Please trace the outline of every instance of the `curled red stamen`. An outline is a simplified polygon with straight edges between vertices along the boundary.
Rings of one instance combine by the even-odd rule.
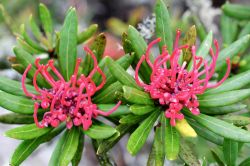
[[[217,40],[214,41],[215,49],[215,54],[211,47],[210,52],[212,59],[210,64],[205,60],[203,58],[196,55],[196,47],[192,45],[191,49],[192,57],[191,68],[190,72],[187,68],[188,65],[186,61],[180,64],[179,60],[182,49],[186,49],[190,47],[188,45],[178,46],[178,42],[180,37],[181,32],[177,30],[174,48],[171,55],[169,55],[165,45],[162,49],[162,53],[157,57],[153,63],[147,59],[151,47],[161,40],[157,39],[150,43],[148,47],[146,52],[146,56],[142,56],[137,65],[135,71],[135,80],[137,84],[150,94],[151,98],[157,100],[160,105],[168,105],[168,107],[165,111],[165,116],[170,119],[170,124],[174,127],[176,123],[176,119],[180,120],[184,118],[184,115],[180,112],[184,107],[188,108],[192,114],[197,115],[200,113],[199,108],[199,102],[196,95],[201,94],[208,88],[214,88],[220,86],[226,79],[230,73],[230,61],[228,58],[226,61],[228,66],[227,71],[224,77],[214,85],[209,85],[209,81],[212,77],[215,71],[216,64],[219,54],[219,46]],[[151,83],[148,85],[139,80],[139,72],[141,64],[145,60],[152,69],[152,73],[150,77]],[[167,69],[166,64],[170,64]]]
[[[99,90],[103,87],[106,81],[106,77],[102,70],[99,68],[98,63],[94,54],[89,48],[85,47],[86,52],[93,58],[94,64],[94,68],[87,77],[82,74],[78,77],[78,72],[81,61],[80,57],[77,59],[75,67],[74,72],[69,81],[67,83],[54,65],[54,60],[49,60],[48,64],[42,65],[39,63],[40,59],[36,59],[35,64],[37,69],[34,74],[33,81],[34,86],[39,95],[35,95],[27,91],[25,84],[25,80],[28,72],[32,66],[31,64],[27,67],[23,75],[22,80],[22,87],[24,92],[27,97],[30,97],[36,101],[34,105],[34,112],[33,116],[35,124],[40,128],[43,128],[49,126],[56,127],[62,122],[66,121],[66,125],[69,130],[73,125],[78,126],[82,125],[84,130],[88,130],[88,129],[92,124],[92,118],[95,118],[99,115],[107,116],[114,112],[118,108],[121,103],[120,100],[114,108],[107,112],[102,111],[97,108],[96,104],[92,103],[91,97]],[[49,89],[44,88],[40,88],[37,84],[37,80],[39,73],[52,87]],[[94,81],[90,78],[97,72],[102,76],[102,81],[100,85],[96,87]],[[37,117],[37,113],[39,108],[46,110],[43,116],[41,123],[39,121]],[[58,79],[56,79],[46,70],[51,67],[51,70]]]

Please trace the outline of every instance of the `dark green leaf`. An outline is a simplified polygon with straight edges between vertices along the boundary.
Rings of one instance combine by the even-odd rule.
[[[250,164],[250,157],[246,159],[239,164],[239,166],[249,166]]]
[[[156,16],[156,35],[157,37],[161,37],[161,41],[159,45],[160,45],[160,49],[165,45],[167,46],[169,51],[172,52],[173,46],[173,41],[172,32],[171,21],[167,7],[164,2],[163,0],[157,0],[156,2],[155,11],[154,9]]]
[[[153,101],[148,93],[141,91],[137,89],[126,86],[123,86],[124,98],[128,101],[132,103],[139,104],[146,104],[153,105],[154,103],[154,101]]]
[[[42,128],[42,129],[37,127],[36,124],[28,124],[30,125],[26,125],[12,129],[9,130],[5,132],[5,135],[8,137],[22,140],[33,139],[41,136],[47,133],[53,129],[50,127]]]
[[[143,105],[133,104],[135,105],[130,106],[130,110],[133,114],[138,115],[143,115],[148,113],[156,109],[154,108],[156,107],[149,105]]]
[[[75,8],[70,8],[64,22],[60,35],[59,56],[58,54],[60,68],[63,75],[66,80],[69,80],[74,71],[75,66],[76,62],[77,52],[77,28],[78,24],[77,20],[77,16]]]
[[[237,115],[223,115],[225,116],[220,116],[219,118],[229,123],[231,123],[237,126],[246,126],[250,124],[250,118],[248,117]]]
[[[169,160],[175,160],[177,157],[179,153],[180,147],[180,138],[179,134],[176,129],[175,127],[171,126],[169,121],[170,120],[166,121],[166,125],[165,140],[166,157]]]
[[[12,95],[2,91],[0,91],[0,106],[6,109],[16,113],[27,114],[33,114],[34,106],[34,101],[23,97],[19,96]]]
[[[180,144],[180,150],[179,155],[182,160],[188,165],[193,166],[199,166],[201,165],[199,159],[198,161],[198,157],[194,154],[193,149],[193,145],[191,145],[187,142],[183,141]]]
[[[126,72],[127,71],[123,69],[120,65],[115,62],[110,58],[107,58],[106,63],[107,61],[107,66],[108,66],[110,71],[114,77],[124,85],[139,89],[141,89],[137,84],[132,76]]]
[[[145,143],[152,128],[160,113],[159,111],[156,111],[154,112],[140,124],[140,125],[131,135],[128,141],[127,145],[127,149],[129,153],[133,155],[137,154],[137,153],[142,147]]]
[[[239,111],[247,107],[245,106],[247,105],[241,104],[235,104],[226,106],[218,107],[199,107],[200,111],[203,113],[211,115],[219,115],[235,112]]]
[[[234,4],[226,3],[226,4],[222,6],[222,9],[225,14],[231,17],[238,19],[245,19],[249,20],[250,18],[250,7],[248,5],[244,5]]]
[[[250,39],[250,35],[249,34],[237,40],[221,51],[218,58],[216,66],[216,70],[217,70],[221,68],[226,65],[226,61],[224,60],[228,57],[231,58],[236,55],[242,51],[243,51],[242,48],[246,48],[246,45],[248,45]]]
[[[200,96],[199,99],[198,98],[201,107],[213,107],[224,106],[234,104],[243,100],[249,97],[250,95],[250,89],[244,89],[240,90],[237,90],[225,92],[217,93],[216,95],[212,94],[204,95]]]
[[[129,112],[130,114],[129,107],[125,105],[120,105],[117,109],[116,111],[109,115],[109,117],[115,117],[128,114]],[[101,110],[105,112],[107,112],[113,108],[116,104],[99,104],[97,105],[99,110]]]
[[[75,154],[73,159],[72,160],[72,166],[78,166],[81,160],[84,147],[84,136],[82,132],[80,132],[79,141],[76,153]]]
[[[224,141],[223,146],[223,150],[224,158],[226,162],[227,165],[230,166],[236,166],[236,161],[238,154],[238,143],[236,141],[228,139],[225,138]]]
[[[134,27],[130,26],[129,25],[128,32],[128,38],[131,43],[132,49],[134,53],[135,51],[135,58],[133,64],[133,66],[134,70],[138,62],[141,57],[141,56],[145,54],[147,48],[147,44],[146,43],[140,34]],[[150,81],[151,70],[147,63],[145,62],[142,63],[139,73],[141,78],[141,79],[147,83],[151,82]]]
[[[197,134],[205,139],[218,145],[223,145],[223,137],[220,136],[214,133],[209,130],[206,129],[203,125],[199,124],[196,122],[186,117],[186,119],[188,119],[189,124],[190,124],[197,133]]]
[[[201,114],[197,116],[194,115],[189,112],[190,111],[185,110],[184,113],[196,121],[200,124],[201,124],[208,129],[213,132],[223,137],[237,141],[242,142],[250,142],[250,132],[247,131],[237,127],[231,124],[218,119],[207,115]]]
[[[11,94],[19,96],[25,96],[24,92],[23,91],[21,83],[18,81],[12,80],[5,77],[0,76],[0,90],[4,91]],[[34,94],[36,94],[37,93],[34,88],[33,86],[29,85],[25,84],[27,85],[25,85],[28,91]]]
[[[209,90],[204,93],[206,94],[214,94],[216,93],[228,91],[241,89],[242,88],[249,84],[250,82],[250,71],[246,71],[246,72],[241,73],[227,79],[223,84],[218,87],[213,89],[209,89]]]
[[[60,152],[60,156],[58,160],[60,166],[68,166],[71,161],[73,158],[77,150],[79,142],[80,131],[79,128],[78,128],[75,127],[70,130],[66,131],[66,137],[64,141],[63,146]]]
[[[83,133],[94,139],[103,139],[108,138],[118,132],[115,128],[112,127],[101,122],[95,121],[92,125],[88,130],[84,130],[83,132],[85,132]]]
[[[32,115],[27,115],[12,113],[8,113],[10,114],[6,114],[0,115],[0,121],[1,123],[12,124],[29,124],[34,123],[34,119]]]
[[[90,38],[96,33],[98,26],[97,24],[93,24],[91,25],[86,29],[79,34],[78,34],[77,38],[78,44],[80,44],[86,41]]]
[[[106,104],[113,103],[117,100],[116,99],[115,93],[119,91],[122,91],[122,86],[120,82],[116,82],[112,84],[100,93],[94,96],[93,101],[93,102],[97,103],[101,103]]]
[[[121,124],[135,124],[143,120],[147,117],[148,117],[147,113],[146,115],[139,115],[129,114],[127,115],[122,117],[119,121]]]

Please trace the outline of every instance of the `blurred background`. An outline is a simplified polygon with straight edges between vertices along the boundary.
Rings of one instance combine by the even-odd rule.
[[[78,15],[79,27],[80,32],[94,22],[99,25],[98,32],[105,32],[108,41],[104,54],[111,56],[115,59],[124,54],[120,42],[121,34],[126,31],[128,25],[132,25],[136,27],[147,42],[154,38],[154,24],[155,20],[153,12],[155,0],[66,0],[0,0],[1,5],[0,24],[0,75],[6,76],[13,79],[20,79],[20,75],[11,69],[6,57],[14,55],[12,49],[16,42],[16,37],[13,31],[19,32],[21,23],[27,23],[31,13],[34,18],[38,18],[38,4],[42,2],[48,6],[54,20],[54,26],[59,30],[63,22],[66,11],[71,6],[76,7]],[[173,30],[179,28],[185,32],[191,26],[198,23],[203,24],[206,30],[212,30],[216,38],[222,43],[223,41],[220,32],[220,17],[222,13],[220,7],[227,1],[223,0],[167,0],[167,4],[171,13]],[[110,154],[119,166],[137,166],[146,165],[148,154],[152,143],[149,138],[148,143],[136,157],[131,157],[126,151],[127,136],[120,141],[110,153]],[[4,131],[9,130],[9,125],[0,124],[0,165],[5,166],[9,165],[9,159],[19,141],[10,139],[3,136]],[[49,144],[44,144],[30,157],[22,164],[25,166],[35,165],[36,166],[43,166],[47,165],[55,144],[53,142]],[[97,165],[97,160],[88,138],[85,144],[85,148],[82,160],[80,165],[92,166]],[[250,0],[230,0],[231,3],[234,3],[250,5]],[[6,113],[5,109],[0,108],[0,114]],[[172,165],[178,165],[178,161],[170,164]],[[12,19],[11,23],[7,21]],[[6,13],[10,14],[7,17]],[[166,163],[168,166],[170,163]]]

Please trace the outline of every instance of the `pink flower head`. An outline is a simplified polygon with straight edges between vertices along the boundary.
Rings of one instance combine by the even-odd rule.
[[[83,48],[93,59],[94,63],[94,67],[88,76],[81,74],[78,78],[78,71],[81,60],[80,58],[77,59],[75,68],[73,74],[68,82],[64,80],[64,79],[60,73],[53,64],[55,62],[49,59],[48,64],[44,65],[39,63],[40,59],[36,59],[35,63],[36,69],[33,79],[33,84],[35,89],[39,95],[31,94],[33,93],[28,92],[25,86],[25,81],[27,73],[33,65],[29,64],[24,73],[22,77],[22,87],[25,94],[29,97],[36,101],[34,105],[34,112],[33,116],[36,124],[39,128],[43,128],[49,126],[56,127],[62,122],[66,121],[66,125],[69,130],[73,125],[78,126],[82,125],[84,130],[88,130],[88,129],[92,124],[92,118],[96,118],[99,114],[104,116],[108,116],[118,108],[122,101],[119,101],[115,107],[108,112],[104,112],[98,109],[96,104],[93,104],[91,97],[99,90],[104,86],[106,80],[106,76],[99,67],[95,56],[91,50],[87,47]],[[51,86],[50,90],[44,88],[40,89],[37,84],[37,76],[40,74]],[[102,76],[102,81],[100,85],[96,86],[91,77],[97,72]],[[41,123],[38,121],[37,114],[39,108],[46,110]],[[52,72],[54,74],[58,79],[52,76]]]
[[[220,81],[215,84],[209,84],[209,81],[212,77],[215,71],[216,63],[219,53],[219,48],[218,43],[215,39],[214,43],[216,50],[215,54],[212,48],[210,48],[210,52],[212,59],[210,64],[208,64],[208,61],[199,56],[196,55],[196,47],[194,46],[191,47],[192,57],[192,66],[190,70],[187,69],[187,62],[180,63],[180,58],[183,47],[186,49],[190,47],[188,45],[178,46],[178,41],[180,36],[180,32],[178,29],[177,33],[173,51],[171,55],[166,49],[166,45],[162,48],[162,52],[152,63],[149,57],[150,50],[154,44],[158,43],[161,39],[159,38],[153,41],[149,44],[145,55],[142,56],[136,67],[135,75],[135,79],[138,85],[144,88],[144,90],[150,93],[151,98],[156,100],[166,109],[165,114],[166,118],[170,118],[170,124],[174,127],[176,123],[175,121],[176,119],[180,120],[184,118],[184,115],[180,112],[184,107],[188,108],[192,114],[197,115],[200,113],[198,106],[199,106],[199,102],[196,95],[203,94],[207,88],[214,88],[220,86],[226,79],[230,73],[230,58],[226,59],[227,65],[228,65],[226,74]],[[150,79],[151,81],[149,85],[144,83],[139,80],[138,73],[141,65],[143,61],[146,61],[149,66],[152,70],[152,73]]]

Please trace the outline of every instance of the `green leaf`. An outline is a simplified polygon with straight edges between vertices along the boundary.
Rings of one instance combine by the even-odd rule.
[[[249,97],[250,95],[250,89],[243,89],[241,90],[237,90],[225,92],[218,93],[215,95],[213,94],[203,95],[199,97],[198,98],[199,102],[201,107],[214,107],[230,105],[241,101]]]
[[[138,152],[142,147],[145,143],[152,128],[160,113],[159,111],[156,111],[154,112],[140,124],[140,125],[131,135],[128,141],[127,145],[127,149],[130,154],[133,155],[137,154]]]
[[[102,77],[97,71],[92,77],[92,79],[96,85],[99,85],[102,81]],[[105,58],[102,58],[98,64],[99,68],[103,71],[105,71],[107,57],[103,57]],[[106,75],[104,72],[105,76],[106,76]],[[106,82],[105,83],[106,85]]]
[[[42,51],[38,50],[35,48],[34,48],[25,41],[23,41],[25,40],[19,37],[17,37],[17,41],[18,45],[26,51],[31,54],[39,54],[44,53]]]
[[[141,89],[137,84],[132,76],[125,71],[120,65],[115,62],[110,58],[107,58],[106,62],[108,67],[109,67],[109,69],[113,76],[124,85],[139,89]]]
[[[59,56],[58,54],[60,68],[63,75],[66,80],[69,80],[74,71],[75,66],[76,62],[77,52],[77,28],[78,24],[77,20],[77,16],[75,8],[70,8],[64,22],[60,35]]]
[[[250,34],[250,20],[242,29],[239,34],[238,37],[239,38],[240,38],[248,34]]]
[[[21,48],[17,47],[13,47],[15,48],[13,50],[16,56],[17,61],[21,64],[26,68],[29,64],[34,64],[35,59],[34,58],[34,57],[27,52]],[[48,85],[46,81],[39,75],[37,77],[37,81],[39,85],[46,86]],[[34,65],[33,65],[27,75],[28,78],[32,79],[35,73],[36,69]]]
[[[49,11],[45,5],[41,3],[39,5],[39,11],[40,19],[42,23],[43,28],[50,45],[50,48],[48,49],[52,49],[53,47],[53,25],[51,16]]]
[[[250,132],[247,131],[239,128],[231,124],[218,119],[204,114],[201,114],[197,116],[191,114],[189,111],[185,110],[184,109],[184,113],[196,121],[200,124],[204,125],[204,127],[205,127],[211,131],[223,137],[237,141],[242,142],[250,142]]]
[[[46,52],[46,50],[37,43],[37,42],[30,38],[26,31],[25,25],[23,23],[21,26],[21,33],[23,38],[26,43],[35,49],[42,52]]]
[[[200,41],[202,41],[202,43],[205,39],[207,35],[206,29],[202,22],[200,21],[198,17],[194,16],[192,17],[194,22],[196,26],[197,34],[199,37]]]
[[[154,141],[152,149],[154,152],[154,165],[159,166],[164,165],[165,155],[165,139],[166,123],[166,119],[164,113],[161,114],[160,122],[160,126],[156,126]],[[148,163],[147,165],[151,165],[153,164],[148,164],[151,163],[148,159]]]
[[[139,115],[129,114],[127,115],[122,117],[119,121],[121,124],[135,124],[142,121],[143,120],[148,117],[148,114],[144,115]]]
[[[171,126],[169,120],[166,122],[167,126],[166,124],[165,141],[166,157],[169,160],[175,160],[178,156],[180,148],[180,138],[179,134],[176,129],[175,127]]]
[[[70,130],[67,130],[66,132],[67,134],[60,152],[60,156],[58,160],[60,166],[68,166],[71,161],[73,158],[77,150],[79,142],[79,138],[80,134],[79,128],[78,128],[75,127]]]
[[[172,52],[173,48],[173,41],[172,32],[171,21],[169,13],[167,7],[164,2],[163,0],[157,0],[156,3],[156,5],[154,11],[156,15],[156,35],[157,37],[161,37],[161,41],[159,45],[160,45],[160,50],[165,44],[168,48],[169,52]]]
[[[63,125],[61,125],[57,128],[52,130],[50,133],[40,137],[30,140],[26,140],[22,141],[19,145],[15,150],[12,156],[10,161],[10,165],[17,166],[15,165],[19,165],[26,159],[38,148],[40,144],[47,142],[51,140],[60,133],[62,132],[62,130],[66,127]]]
[[[82,132],[80,132],[79,141],[76,153],[75,154],[73,159],[72,160],[72,166],[78,166],[81,160],[84,147],[84,136]]]
[[[32,32],[34,36],[37,40],[41,41],[42,38],[44,38],[43,35],[40,30],[34,19],[32,15],[30,15],[29,22],[30,27]]]
[[[113,135],[110,137],[106,139],[102,140],[102,142],[100,142],[97,152],[97,154],[100,154],[108,152],[123,136],[129,132],[133,131],[134,127],[135,129],[134,125],[128,124],[119,124],[116,128],[117,132]]]
[[[0,76],[0,90],[4,91],[11,94],[19,96],[25,96],[24,92],[23,91],[21,83],[18,81],[12,80],[2,76]],[[37,93],[34,88],[33,86],[29,85],[25,84],[27,85],[25,85],[28,91],[34,94],[36,94]]]
[[[231,77],[226,80],[223,84],[218,87],[213,89],[210,89],[204,93],[207,95],[208,94],[213,94],[221,92],[229,91],[233,90],[237,90],[243,88],[250,83],[250,70],[249,70]]]
[[[223,145],[223,137],[220,136],[214,133],[209,130],[206,129],[203,125],[199,124],[196,122],[186,117],[186,119],[187,119],[189,123],[198,135],[209,141],[218,145]]]
[[[211,48],[213,36],[213,32],[211,30],[206,36],[204,40],[202,42],[200,46],[197,51],[197,55],[202,57],[205,58],[209,52],[210,47]]]
[[[156,107],[149,105],[143,105],[133,104],[135,105],[130,106],[130,110],[133,114],[138,115],[143,115],[148,113],[156,109],[154,108]]]
[[[16,113],[27,114],[33,114],[34,106],[34,101],[23,97],[19,96],[12,95],[2,91],[0,91],[0,106],[8,110]]]
[[[238,154],[238,143],[235,141],[228,139],[225,138],[224,141],[223,146],[223,150],[224,158],[226,162],[227,165],[230,166],[236,166],[236,162]]]
[[[77,39],[78,44],[80,44],[86,41],[90,38],[96,33],[98,26],[97,24],[93,24],[91,25],[86,29],[85,30],[78,34]]]
[[[51,127],[47,127],[43,128],[42,129],[37,127],[36,124],[28,124],[30,125],[26,125],[12,129],[9,130],[5,132],[5,134],[6,136],[11,138],[23,140],[32,139],[39,137],[47,133],[53,129]]]
[[[102,91],[98,94],[93,97],[93,102],[96,103],[109,104],[114,103],[117,99],[115,94],[117,93],[115,92],[122,91],[122,87],[121,83],[117,81],[117,82],[114,83],[109,86],[104,90]]]
[[[128,38],[131,43],[132,49],[134,53],[135,51],[135,58],[133,64],[132,63],[134,70],[136,66],[142,55],[144,55],[146,51],[147,47],[147,45],[143,38],[140,34],[134,27],[130,26],[129,25],[128,32]],[[151,70],[150,68],[146,62],[143,62],[140,69],[139,74],[142,80],[149,84],[150,81]],[[150,59],[152,59],[151,57]]]
[[[87,135],[93,139],[103,139],[108,138],[113,135],[117,132],[119,132],[114,128],[101,122],[95,121],[92,125],[88,130],[84,130],[83,133]]]
[[[221,27],[221,31],[222,35],[223,43],[227,45],[232,43],[236,38],[238,33],[238,27],[237,20],[235,20],[229,17],[224,14],[222,14],[220,19],[221,21],[220,25]]]
[[[106,43],[106,37],[104,33],[102,33],[98,35],[95,39],[93,43],[90,47],[93,52],[94,53],[96,58],[98,62],[100,61],[103,55],[105,49]],[[94,66],[92,57],[89,55],[87,53],[83,64],[83,69],[84,67],[83,73],[84,75],[88,75],[91,71],[93,69],[93,65]]]
[[[242,20],[240,19],[245,19],[249,20],[250,18],[250,7],[246,5],[233,4],[227,3],[222,6],[222,8],[223,12],[227,15],[234,18],[238,19]]]
[[[224,49],[219,53],[219,55],[216,66],[216,71],[226,65],[226,61],[224,60],[228,57],[229,58],[231,58],[236,55],[240,52],[243,51],[242,48],[246,48],[246,45],[248,45],[250,39],[250,35],[249,34],[237,40]]]
[[[193,166],[199,166],[201,165],[197,156],[194,154],[193,149],[193,145],[190,145],[190,143],[183,141],[180,144],[180,150],[179,155],[182,160],[188,165]]]
[[[249,166],[250,162],[250,157],[246,159],[239,164],[239,166]]]
[[[153,101],[148,93],[141,91],[137,89],[126,86],[123,86],[124,98],[128,101],[132,103],[139,104],[146,104],[153,105],[154,103],[154,101]]]
[[[117,110],[108,116],[111,117],[115,117],[128,114],[129,112],[130,114],[129,107],[125,105],[121,105],[116,109]],[[113,108],[116,104],[98,104],[97,106],[99,110],[101,110],[105,112],[107,112]]]
[[[220,149],[222,148],[217,147],[215,148],[214,148],[211,150],[212,154],[213,157],[219,166],[224,166],[225,161],[222,150]]]
[[[223,115],[225,116],[220,116],[219,118],[229,123],[231,123],[237,126],[246,126],[250,124],[250,118],[248,117],[237,115]]]
[[[10,124],[29,124],[34,123],[34,119],[32,115],[25,115],[13,113],[8,113],[10,114],[6,114],[0,115],[0,121],[1,123]]]
[[[235,112],[237,112],[247,107],[245,106],[247,105],[241,104],[235,104],[226,106],[218,107],[199,107],[200,111],[205,114],[212,115],[219,115]]]
[[[191,61],[192,57],[192,53],[190,48],[194,45],[196,44],[196,29],[195,25],[194,25],[190,27],[185,34],[185,35],[182,42],[185,46],[185,44],[189,46],[189,48],[183,49],[183,61],[185,61],[189,63]]]

